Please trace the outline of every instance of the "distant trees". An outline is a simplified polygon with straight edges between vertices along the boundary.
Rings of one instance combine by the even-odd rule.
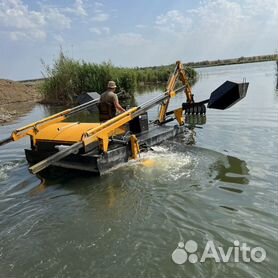
[[[191,62],[186,64],[187,66],[194,67],[204,67],[208,66],[227,65],[231,64],[250,63],[254,62],[273,61],[278,60],[278,54],[273,54],[269,55],[265,55],[246,57],[242,56],[238,58],[231,59],[227,59],[219,60],[221,59],[209,61],[208,60],[197,62]]]

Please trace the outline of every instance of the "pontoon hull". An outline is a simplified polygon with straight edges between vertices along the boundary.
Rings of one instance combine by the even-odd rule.
[[[100,153],[98,149],[85,153],[72,154],[61,160],[53,164],[53,166],[90,172],[100,175],[108,171],[112,168],[129,160],[132,154],[130,144],[125,144],[127,145],[112,142],[109,146],[109,150],[106,154]],[[147,130],[135,135],[137,136],[140,148],[144,149],[161,143],[166,140],[174,137],[183,132],[187,128],[183,126],[150,125],[148,130]],[[42,150],[25,149],[26,160],[31,164],[35,164],[56,153],[54,146],[55,142],[49,144],[49,149],[46,147]]]

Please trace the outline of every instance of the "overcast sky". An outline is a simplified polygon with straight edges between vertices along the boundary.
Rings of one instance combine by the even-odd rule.
[[[97,63],[110,60],[116,66],[148,66],[174,63],[178,59],[185,62],[267,54],[275,53],[278,49],[278,0],[204,0],[200,1],[186,0],[140,0],[136,1],[118,0],[64,0],[60,1],[12,0],[0,0],[0,78],[6,78],[16,80],[41,77],[42,66],[41,59],[50,65],[59,53],[60,45],[69,57]]]

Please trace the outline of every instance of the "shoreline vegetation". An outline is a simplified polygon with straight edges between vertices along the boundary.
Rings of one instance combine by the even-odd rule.
[[[27,80],[16,81],[0,79],[0,106],[6,105],[12,103],[12,104],[27,102],[43,102],[43,96],[40,91],[47,78],[49,73],[54,73],[55,75],[55,63],[57,64],[59,57],[52,66],[52,72],[50,67],[43,64],[46,71],[44,78],[31,79]],[[135,68],[131,69],[132,70],[137,71],[136,78],[137,91],[141,91],[145,86],[164,86],[168,79],[169,75],[172,71],[174,67],[174,63],[173,65]],[[278,54],[274,54],[270,55],[266,55],[247,57],[243,57],[232,59],[219,60],[211,61],[191,62],[184,64],[190,72],[191,82],[195,82],[198,77],[194,68],[202,67],[219,66],[232,64],[249,63],[271,61],[276,61],[278,66]],[[126,82],[128,86],[133,86],[132,81],[133,79],[129,80],[129,75],[134,75],[129,72],[129,68],[125,68],[113,67],[111,63],[104,63],[99,65],[82,62],[83,63],[72,60],[72,64],[76,63],[81,64],[85,64],[89,69],[91,64],[96,69],[101,70],[105,69],[105,67],[109,69],[111,74],[111,69],[115,69],[116,71],[120,72],[121,82],[122,83]],[[104,87],[100,89],[100,93],[107,84],[103,84]],[[50,103],[56,104],[54,98]],[[32,94],[28,93],[31,89],[34,93]],[[63,55],[62,51],[59,56]],[[101,75],[105,74],[104,70]],[[99,88],[93,89],[95,91]]]
[[[90,63],[83,61],[79,61],[65,56],[61,50],[58,58],[54,62],[53,66],[49,66],[43,63],[45,69],[44,80],[40,87],[43,99],[42,98],[42,103],[49,104],[76,104],[77,96],[85,92],[96,92],[101,93],[105,90],[109,80],[114,80],[117,84],[117,91],[123,91],[122,98],[129,98],[133,97],[134,91],[139,87],[150,85],[166,84],[170,75],[173,71],[174,65],[146,68],[126,68],[113,66],[111,62],[104,62],[100,64]],[[186,67],[186,71],[190,82],[193,86],[197,79],[197,72],[190,67]]]
[[[116,73],[116,80],[123,88],[132,89],[135,83],[138,94],[147,88],[151,90],[165,87],[169,74],[173,72],[174,64],[168,66],[135,68],[132,69],[115,67],[110,63],[104,63],[99,65],[76,61],[63,57],[62,60],[67,59],[68,70],[64,63],[59,64],[59,57],[51,68],[44,64],[47,73],[44,78],[16,81],[0,79],[0,125],[6,124],[14,120],[28,111],[37,103],[41,103],[53,105],[63,105],[74,104],[74,98],[75,94],[70,95],[68,100],[64,95],[65,100],[57,100],[56,96],[47,101],[41,92],[45,85],[50,86],[51,84],[56,87],[56,93],[58,98],[58,90],[59,86],[66,87],[63,78],[67,78],[72,74],[75,78],[78,77],[74,68],[82,69],[81,76],[86,76],[86,69],[89,72],[93,69],[98,71],[98,76],[102,76],[103,80],[96,89],[91,87],[92,83],[88,81],[94,72],[92,71],[88,77],[83,80],[83,85],[89,89],[86,91],[95,91],[100,88],[100,93],[107,86],[104,81],[104,77],[114,79]],[[185,63],[192,84],[196,81],[198,77],[194,68],[233,64],[248,63],[271,61],[276,61],[277,65],[277,79],[276,90],[278,90],[278,54],[267,55],[248,57],[243,57],[232,59],[209,61],[205,61],[193,63]],[[65,67],[62,72],[63,79],[56,78],[55,82],[47,83],[48,74],[56,76],[59,72],[56,68],[63,65]],[[74,89],[74,86],[71,80],[69,88]],[[59,56],[64,55],[61,52]],[[60,83],[56,84],[59,79]],[[105,75],[109,73],[108,77]],[[103,89],[99,87],[104,86]],[[85,81],[90,83],[85,83]]]
[[[278,63],[278,54],[269,54],[269,55],[247,56],[248,57],[243,56],[238,58],[225,59],[211,60],[206,60],[195,62],[190,62],[184,63],[184,66],[194,68],[210,67],[219,66],[238,64],[249,63],[254,63],[272,61],[277,61]],[[35,82],[44,81],[46,77],[41,77],[43,78],[37,78],[22,80],[18,80],[17,82],[30,84]],[[137,67],[140,69],[149,69],[163,67],[174,67],[174,63],[170,65],[155,66],[149,67]]]
[[[176,64],[158,66],[129,68],[119,67],[113,66],[111,62],[105,62],[101,64],[90,63],[83,61],[79,61],[66,57],[61,50],[58,57],[51,67],[43,63],[45,71],[44,79],[40,88],[43,98],[42,103],[49,104],[76,104],[76,100],[77,96],[83,93],[92,91],[100,93],[104,91],[109,80],[115,80],[118,86],[118,90],[125,91],[121,98],[126,98],[133,97],[133,92],[138,88],[148,85],[163,85],[167,83],[168,79]],[[217,60],[211,61],[191,62],[184,64],[191,86],[197,81],[198,75],[194,68],[225,65],[271,61],[278,61],[278,53],[271,55],[264,55],[248,57],[242,57],[231,59]]]

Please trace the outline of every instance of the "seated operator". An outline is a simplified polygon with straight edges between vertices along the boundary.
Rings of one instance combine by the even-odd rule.
[[[107,90],[101,94],[99,106],[100,122],[106,121],[114,117],[115,117],[117,109],[120,112],[125,112],[125,110],[119,103],[117,94],[115,92],[117,87],[115,82],[113,81],[109,81],[107,86]]]

